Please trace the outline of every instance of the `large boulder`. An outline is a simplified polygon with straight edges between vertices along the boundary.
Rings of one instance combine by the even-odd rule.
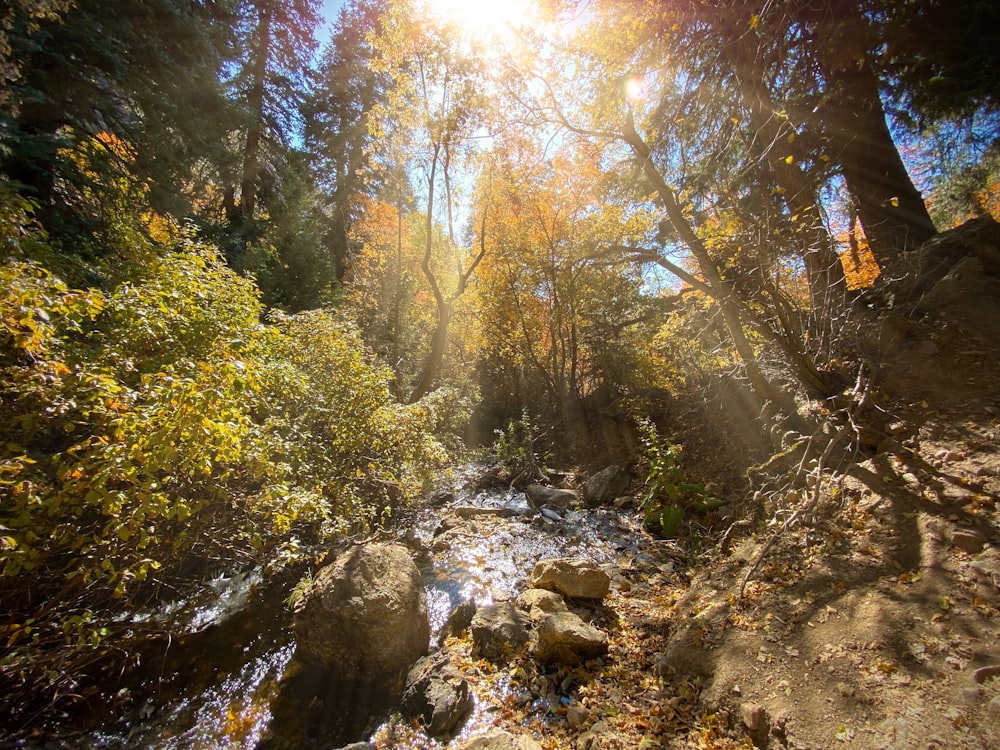
[[[333,672],[342,681],[399,682],[413,663],[428,651],[430,630],[423,583],[420,573],[404,546],[395,544],[370,544],[354,548],[320,571],[296,605],[294,616],[294,629],[299,656],[307,663],[313,663]]]
[[[573,490],[557,489],[538,484],[530,484],[525,489],[525,494],[528,501],[534,508],[540,508],[544,506],[552,506],[564,509],[577,506],[579,502],[579,493]]]
[[[575,665],[606,654],[608,650],[608,642],[606,634],[599,629],[586,623],[576,614],[569,612],[551,614],[540,622],[536,630],[537,640],[532,650],[534,658],[545,664],[554,664]]]
[[[403,692],[401,704],[402,713],[409,718],[420,720],[429,736],[439,738],[452,736],[472,710],[474,703],[469,684],[458,669],[451,663],[446,653],[440,652],[420,659],[409,672]]]
[[[471,621],[471,630],[473,646],[473,653],[491,661],[500,661],[508,657],[512,651],[524,645],[528,640],[529,635],[525,626],[525,617],[508,602],[501,602],[494,604],[480,607]]]
[[[599,600],[604,598],[610,588],[610,578],[595,562],[581,558],[553,558],[539,561],[534,567],[530,580],[532,588],[540,588],[555,591],[567,597],[579,599]]]
[[[587,507],[596,507],[612,503],[616,498],[624,493],[630,482],[630,478],[627,472],[618,465],[610,465],[592,476],[583,484],[583,498]]]

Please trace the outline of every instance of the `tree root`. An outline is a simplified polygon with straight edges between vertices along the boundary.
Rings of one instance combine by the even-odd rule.
[[[820,502],[824,476],[830,458],[834,451],[844,440],[853,435],[854,439],[849,441],[856,448],[861,431],[856,419],[867,404],[871,388],[871,382],[866,380],[865,375],[866,364],[859,368],[856,384],[852,394],[852,405],[842,412],[845,418],[843,426],[827,443],[814,468],[808,472],[814,479],[811,492],[771,536],[747,567],[739,588],[737,599],[742,599],[748,583],[777,541],[798,519],[814,511]],[[796,473],[785,488],[795,487],[805,469],[812,445],[823,433],[822,427],[810,437],[808,441],[801,441],[786,452],[794,451],[802,442],[806,443]],[[785,454],[779,454],[763,465],[768,466],[777,458]]]

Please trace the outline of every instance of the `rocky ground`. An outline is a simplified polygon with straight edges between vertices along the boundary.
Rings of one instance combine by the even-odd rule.
[[[599,604],[569,601],[573,611],[608,634],[607,654],[573,666],[542,665],[531,654],[530,642],[499,662],[480,658],[468,630],[445,641],[445,652],[470,683],[478,704],[477,733],[490,726],[510,733],[487,741],[463,737],[434,746],[608,749],[615,748],[1000,748],[1000,454],[1000,252],[995,225],[983,225],[964,236],[960,247],[950,237],[883,288],[889,311],[871,322],[872,408],[881,412],[878,453],[862,462],[839,462],[801,487],[767,496],[763,523],[691,560],[671,543],[647,541],[645,555],[622,558],[609,567],[611,590]],[[399,723],[376,738],[379,747],[423,747],[428,741]]]

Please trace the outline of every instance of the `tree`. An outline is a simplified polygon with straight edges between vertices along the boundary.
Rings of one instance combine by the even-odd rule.
[[[120,0],[77,0],[61,14],[40,12],[46,5],[18,2],[6,18],[9,59],[18,65],[5,67],[4,74],[10,78],[0,116],[0,170],[38,205],[38,218],[57,236],[79,236],[92,223],[74,196],[89,181],[68,157],[75,146],[104,132],[131,146],[136,156],[126,169],[146,185],[155,209],[174,210],[185,207],[183,184],[196,161],[214,152],[223,132],[213,126],[227,118],[218,80],[222,57],[218,24],[225,15],[225,3],[209,5],[187,0],[156,0],[138,5]]]
[[[419,163],[425,181],[423,246],[420,267],[436,307],[436,322],[424,363],[407,399],[411,404],[429,393],[437,382],[445,357],[450,326],[458,300],[466,293],[472,278],[487,251],[484,232],[478,231],[470,247],[462,248],[456,240],[455,220],[456,196],[453,186],[458,162],[470,152],[477,130],[488,122],[489,110],[484,72],[473,49],[465,49],[454,30],[429,18],[414,23],[414,10],[402,1],[392,10],[383,27],[383,35],[378,39],[380,67],[392,77],[394,92],[386,107],[379,109],[383,119],[389,107],[404,121],[400,123],[420,146]],[[439,240],[445,243],[444,252],[450,262],[443,269],[437,261],[436,243],[440,236],[436,230],[440,200],[446,236]],[[489,218],[484,213],[475,221],[483,227]],[[384,118],[378,127],[385,133]],[[451,283],[446,285],[447,276],[451,276]]]
[[[373,155],[373,114],[377,108],[386,115],[385,105],[391,82],[386,72],[380,71],[376,59],[377,51],[371,41],[381,34],[382,16],[388,10],[385,0],[353,0],[340,11],[331,40],[320,61],[317,86],[305,105],[305,140],[317,181],[326,198],[326,243],[333,257],[338,278],[344,279],[354,249],[350,239],[353,224],[362,216],[358,196],[374,196],[386,182],[383,163]]]
[[[478,278],[484,345],[481,368],[487,408],[500,423],[517,417],[528,404],[550,422],[566,421],[579,426],[587,400],[601,395],[605,407],[609,398],[635,391],[656,380],[641,353],[660,313],[659,298],[642,294],[641,264],[608,259],[601,251],[603,247],[633,245],[655,227],[648,212],[628,213],[616,197],[613,178],[601,170],[599,150],[586,143],[568,143],[550,156],[526,138],[509,137],[496,143],[490,157],[492,168],[481,175],[476,192],[476,211],[488,210],[492,217],[486,232],[491,251],[484,260]]]
[[[245,48],[247,63],[237,73],[231,84],[245,109],[246,122],[240,183],[239,213],[244,222],[252,222],[256,213],[262,176],[262,150],[266,144],[280,149],[287,148],[294,131],[299,107],[308,91],[311,60],[316,48],[315,31],[319,21],[319,0],[295,0],[288,2],[273,0],[244,0],[241,4],[241,46]]]

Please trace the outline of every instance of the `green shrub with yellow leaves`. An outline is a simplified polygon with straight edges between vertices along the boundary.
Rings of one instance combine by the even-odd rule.
[[[74,289],[36,259],[50,252],[43,234],[31,222],[24,205],[2,200],[0,224],[9,229],[0,240],[0,529],[0,587],[4,605],[0,623],[0,683],[10,697],[24,691],[54,699],[69,692],[81,666],[104,656],[110,636],[130,635],[130,613],[184,596],[209,572],[254,564],[272,570],[341,535],[366,532],[370,525],[420,489],[430,470],[446,458],[430,431],[435,416],[425,407],[400,405],[391,397],[389,372],[373,363],[351,323],[326,310],[265,319],[254,282],[231,271],[215,251],[182,233],[177,248],[160,248],[128,279],[109,289]]]

